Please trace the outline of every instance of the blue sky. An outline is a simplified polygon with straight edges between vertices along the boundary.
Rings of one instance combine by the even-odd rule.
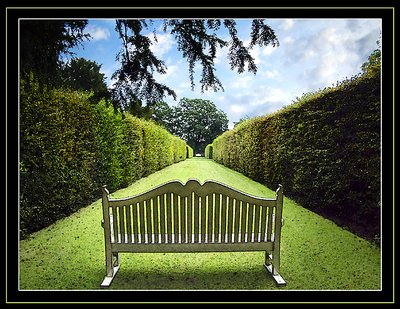
[[[178,97],[175,102],[172,97],[165,97],[164,101],[171,105],[176,105],[182,97],[208,99],[228,115],[230,129],[241,117],[251,117],[268,114],[290,104],[304,93],[331,86],[344,79],[360,72],[361,65],[368,60],[368,56],[378,47],[377,41],[381,39],[381,19],[267,19],[266,23],[274,30],[280,43],[280,47],[254,47],[252,53],[258,68],[257,74],[245,72],[241,74],[231,70],[227,58],[227,47],[217,52],[216,67],[216,74],[222,83],[224,90],[219,92],[209,91],[201,93],[200,74],[195,75],[195,90],[191,90],[189,76],[188,64],[177,49],[177,45],[172,35],[161,31],[161,22],[156,20],[149,28],[149,36],[152,37],[151,31],[156,30],[158,41],[152,45],[153,53],[164,61],[168,68],[167,74],[156,76],[158,81],[175,90]],[[111,75],[120,66],[115,57],[121,48],[121,42],[115,30],[115,21],[111,19],[90,19],[85,31],[91,34],[92,39],[85,42],[83,47],[75,48],[76,56],[101,63],[101,71],[107,78],[108,85],[112,87]],[[238,36],[245,42],[249,42],[251,19],[237,19]],[[220,31],[221,37],[228,39],[228,32]],[[201,72],[200,66],[195,66],[196,74]]]

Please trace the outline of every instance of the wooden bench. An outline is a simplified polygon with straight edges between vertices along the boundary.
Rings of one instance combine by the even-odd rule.
[[[102,200],[103,212],[102,226],[104,230],[106,265],[106,275],[100,286],[108,288],[120,267],[118,252],[223,252],[246,251],[265,251],[265,267],[279,286],[287,284],[280,275],[280,241],[281,235],[283,199],[282,186],[277,189],[275,198],[262,198],[249,195],[219,182],[209,180],[201,184],[197,179],[190,179],[186,184],[176,181],[171,181],[143,193],[130,197],[118,199],[111,199],[107,188],[103,185],[103,196]]]

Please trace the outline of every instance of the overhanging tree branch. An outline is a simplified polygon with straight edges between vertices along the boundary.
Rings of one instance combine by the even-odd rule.
[[[260,19],[253,20],[249,46],[245,46],[243,42],[237,35],[236,22],[231,19],[220,20],[216,19],[203,20],[199,19],[164,19],[163,24],[163,30],[173,35],[176,40],[178,50],[182,52],[182,57],[188,61],[190,82],[193,91],[195,84],[194,77],[196,64],[200,64],[202,68],[200,82],[202,92],[212,89],[214,91],[224,90],[221,82],[216,75],[215,64],[217,50],[225,47],[229,47],[228,58],[231,69],[241,73],[247,70],[256,74],[257,68],[254,59],[249,52],[255,45],[264,46],[271,45],[275,47],[280,44],[273,30]],[[128,20],[116,20],[116,29],[122,41],[123,49],[118,55],[118,59],[121,63],[121,67],[111,76],[116,80],[114,93],[119,94],[113,97],[123,108],[132,101],[144,101],[148,104],[152,104],[156,101],[160,101],[166,96],[172,96],[176,101],[176,93],[166,85],[157,82],[154,77],[154,73],[166,74],[167,68],[164,62],[156,57],[150,48],[152,43],[149,37],[142,34],[143,30],[148,28],[147,20]],[[227,29],[231,39],[228,43],[217,35],[222,25]],[[155,40],[157,40],[156,34],[153,30]]]

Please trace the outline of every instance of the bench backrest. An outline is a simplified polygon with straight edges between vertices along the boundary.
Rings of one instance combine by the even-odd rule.
[[[283,198],[281,185],[276,192],[276,197],[272,199],[257,197],[244,193],[222,183],[210,180],[206,181],[202,185],[197,179],[191,179],[185,184],[179,181],[171,181],[141,194],[126,198],[118,199],[111,199],[105,185],[103,189],[103,223],[106,239],[112,243],[128,244],[133,243],[145,244],[150,243],[227,243],[265,242],[274,241],[274,237],[280,239]]]

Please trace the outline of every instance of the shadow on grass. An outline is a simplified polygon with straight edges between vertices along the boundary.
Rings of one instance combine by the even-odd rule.
[[[226,290],[257,290],[264,289],[268,290],[277,289],[274,281],[263,266],[263,254],[258,253],[257,259],[252,259],[252,263],[241,261],[236,258],[237,252],[233,257],[232,261],[226,262],[226,257],[221,259],[218,263],[218,254],[209,254],[205,255],[191,254],[184,256],[180,253],[178,257],[159,254],[153,258],[148,254],[146,258],[148,264],[144,264],[137,261],[132,264],[130,260],[124,261],[127,257],[121,261],[121,267],[109,289],[118,290]],[[161,262],[164,256],[165,263]],[[248,255],[247,259],[252,257]]]

